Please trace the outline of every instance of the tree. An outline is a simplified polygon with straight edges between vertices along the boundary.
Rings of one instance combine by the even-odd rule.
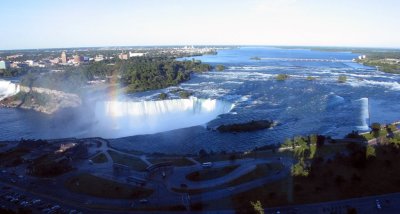
[[[368,145],[366,149],[366,158],[368,159],[372,159],[376,157],[376,152],[374,147],[370,145]]]
[[[225,70],[226,67],[223,65],[218,64],[218,65],[215,66],[216,71],[221,71]]]
[[[186,99],[190,97],[191,93],[190,93],[186,91],[181,91],[180,90],[179,95],[182,99]]]
[[[264,214],[264,210],[260,201],[258,200],[255,202],[250,201],[252,202],[250,202],[253,207],[253,208],[255,212],[255,213],[260,214]]]
[[[276,80],[281,81],[283,81],[289,78],[290,76],[286,74],[279,74],[276,76]]]
[[[168,95],[165,93],[160,93],[159,95],[159,99],[162,100],[163,100],[167,99]]]
[[[340,75],[338,78],[338,82],[341,83],[345,83],[347,81],[347,77],[344,75]]]

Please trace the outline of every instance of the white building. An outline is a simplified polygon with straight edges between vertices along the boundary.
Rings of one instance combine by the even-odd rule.
[[[129,52],[129,56],[130,58],[133,57],[140,57],[145,55],[145,53],[139,53]]]

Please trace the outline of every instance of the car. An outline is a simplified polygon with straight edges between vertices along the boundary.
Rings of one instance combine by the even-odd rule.
[[[30,202],[33,204],[37,204],[41,202],[41,199],[35,199]]]
[[[56,206],[51,207],[51,210],[57,210],[61,208],[59,205],[54,205]]]
[[[142,199],[138,201],[143,204],[148,203],[148,200],[146,199]]]
[[[376,202],[376,207],[377,209],[381,209],[382,208],[379,200],[377,198],[375,202]]]
[[[203,164],[202,162],[202,167],[205,168],[211,168],[213,164],[212,162],[204,162]]]

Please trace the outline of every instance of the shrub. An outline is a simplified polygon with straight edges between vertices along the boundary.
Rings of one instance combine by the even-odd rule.
[[[159,95],[159,99],[162,100],[163,100],[167,99],[168,95],[165,93],[160,93]]]
[[[216,71],[221,71],[225,70],[226,67],[223,65],[219,65],[221,64],[215,66],[215,68]]]
[[[289,78],[290,76],[286,74],[279,74],[276,76],[276,80],[281,81],[283,81]]]
[[[344,75],[340,75],[338,78],[338,82],[341,83],[345,83],[347,81],[347,77]]]

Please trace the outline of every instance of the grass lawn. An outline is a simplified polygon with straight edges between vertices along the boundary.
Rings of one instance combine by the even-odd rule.
[[[94,163],[104,163],[108,162],[108,160],[105,154],[103,153],[101,153],[97,155],[91,159],[93,162]]]
[[[249,182],[253,180],[265,177],[269,175],[274,172],[276,172],[283,169],[283,168],[282,164],[274,163],[270,163],[266,164],[258,164],[254,170],[231,181],[225,184],[230,187],[238,185]]]
[[[388,134],[387,133],[386,129],[381,129],[379,132],[379,134],[371,133],[373,134],[367,133],[361,135],[366,138],[368,140],[375,139],[373,138],[380,137],[384,137]]]
[[[89,174],[85,173],[68,179],[65,183],[65,187],[69,190],[77,193],[84,194],[97,197],[119,199],[130,199],[145,198],[149,196],[153,193],[153,190],[124,184],[102,178]]]
[[[215,179],[221,177],[230,173],[236,169],[237,167],[238,169],[238,165],[232,165],[234,166],[229,166],[218,168],[211,168],[198,171],[190,173],[191,174],[186,175],[186,178],[191,181],[201,181]]]
[[[175,188],[171,189],[176,192],[183,193],[187,193],[192,195],[199,194],[220,189],[232,187],[251,181],[255,179],[261,178],[269,175],[270,173],[275,172],[278,170],[281,170],[283,166],[280,164],[260,164],[258,165],[257,165],[256,169],[248,173],[222,185],[210,188],[196,189],[191,189]]]
[[[110,150],[108,150],[108,152],[114,162],[115,163],[122,164],[130,167],[135,170],[140,171],[145,171],[148,165],[141,160],[137,158],[127,155]]]
[[[214,154],[216,155],[212,155],[204,157],[199,157],[193,158],[196,160],[201,163],[208,162],[228,161],[231,160],[232,156],[231,154],[230,154]],[[241,158],[237,155],[235,155],[235,159],[239,159]]]
[[[194,165],[196,164],[184,157],[180,157],[174,158],[166,157],[164,158],[152,158],[147,160],[153,164],[155,164],[165,162],[173,162],[171,163],[175,166],[189,166]]]

